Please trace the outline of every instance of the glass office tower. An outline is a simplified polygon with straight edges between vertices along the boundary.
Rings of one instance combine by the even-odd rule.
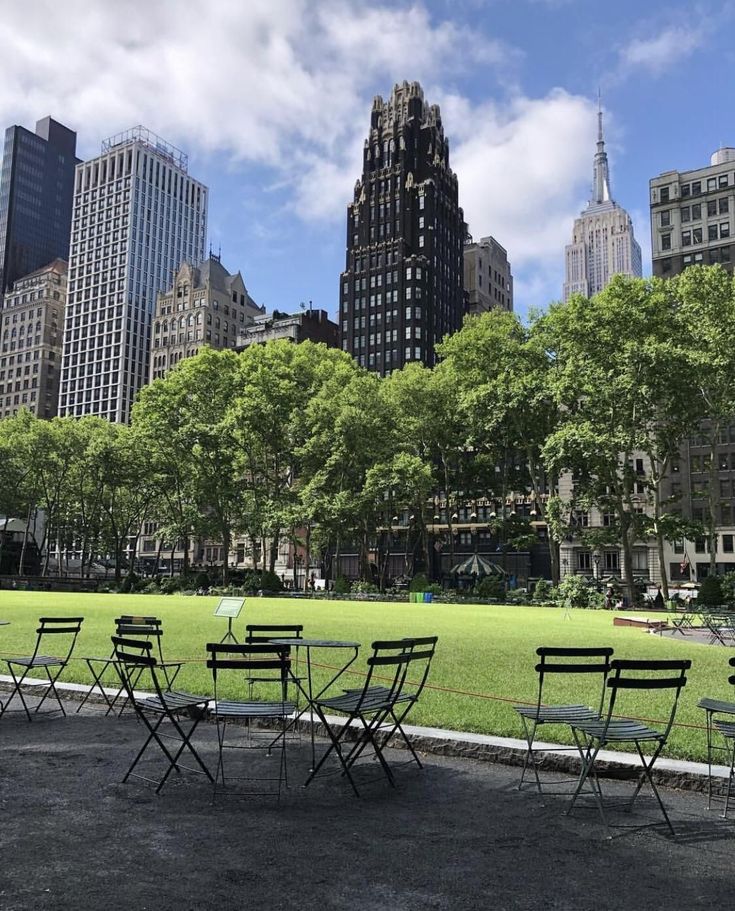
[[[59,415],[98,415],[115,422],[127,422],[136,392],[148,379],[151,324],[157,293],[169,288],[182,261],[197,263],[204,259],[208,194],[207,187],[189,177],[187,155],[140,125],[103,142],[100,156],[76,168],[67,303],[59,407]]]
[[[68,259],[75,167],[79,162],[76,156],[76,133],[47,116],[37,122],[34,134],[22,126],[13,126],[6,129],[0,188],[0,296],[9,289],[17,279],[46,266],[56,258]]]

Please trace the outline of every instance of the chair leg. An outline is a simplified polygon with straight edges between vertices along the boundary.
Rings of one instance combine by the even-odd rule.
[[[629,805],[629,809],[632,809],[633,804],[639,794],[644,782],[647,780],[657,801],[666,822],[672,835],[676,834],[654,781],[651,773],[654,765],[665,744],[665,740],[661,740],[655,752],[647,764],[639,742],[635,741],[636,748],[643,767],[643,773],[634,792]]]
[[[735,739],[732,743],[731,759],[730,770],[728,778],[728,783],[725,798],[725,806],[722,814],[722,818],[726,819],[729,807],[733,778],[735,771]]]
[[[7,710],[15,695],[18,695],[29,722],[33,720],[32,715],[26,702],[21,688],[23,683],[28,675],[30,668],[26,667],[18,679],[12,665],[9,661],[8,663],[9,672],[13,680],[13,688],[0,713],[0,718]]]
[[[533,749],[533,744],[535,740],[535,736],[538,725],[538,721],[534,719],[529,730],[529,723],[525,716],[521,716],[522,721],[527,742],[527,749],[520,779],[517,787],[518,791],[522,790],[529,763],[534,773],[538,793],[542,793],[542,789]]]
[[[596,777],[596,772],[594,767],[597,756],[602,746],[600,742],[593,746],[591,742],[587,745],[586,755],[580,750],[583,761],[583,767],[577,785],[564,815],[570,815],[583,788],[586,781],[591,775]],[[603,799],[601,789],[598,781],[598,787],[593,786],[592,790],[603,824],[607,827],[609,827],[605,812]]]
[[[356,796],[360,796],[352,775],[346,764],[342,749],[342,739],[356,715],[352,714],[339,729],[336,734],[329,725],[323,712],[320,707],[315,705],[314,709],[325,729],[330,740],[329,746],[311,772],[304,785],[307,788],[333,751],[335,752],[342,766]]]
[[[63,716],[67,716],[55,685],[65,666],[62,664],[54,675],[52,676],[49,666],[45,666],[45,670],[49,681],[49,684],[44,693],[39,703],[34,710],[34,714],[38,714],[47,697],[52,693],[57,701],[60,710]]]

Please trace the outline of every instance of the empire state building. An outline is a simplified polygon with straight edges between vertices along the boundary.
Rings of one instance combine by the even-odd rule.
[[[642,276],[642,260],[640,247],[635,239],[631,217],[611,198],[609,168],[603,133],[602,114],[601,109],[598,113],[598,129],[597,150],[594,157],[592,195],[587,207],[574,222],[572,243],[565,247],[565,278],[563,296],[565,302],[574,293],[590,297],[605,288],[615,274],[623,274],[638,277]]]

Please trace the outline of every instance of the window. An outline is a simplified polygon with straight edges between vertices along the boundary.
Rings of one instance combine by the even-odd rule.
[[[701,185],[701,181],[694,181],[691,185],[691,195],[696,196],[701,195],[702,189]]]
[[[690,184],[685,184],[681,186],[681,196],[683,197],[687,197],[689,196],[691,192],[691,188]]]
[[[632,551],[632,568],[634,572],[648,573],[648,553],[646,549],[639,548]]]
[[[717,200],[711,200],[707,202],[707,215],[711,217],[717,214]]]
[[[724,553],[731,553],[735,552],[733,546],[734,536],[731,534],[722,534],[722,549]]]
[[[685,206],[681,208],[681,222],[684,223],[689,222],[691,217],[691,211],[689,206]]]
[[[661,250],[671,250],[671,234],[665,234],[661,236]]]
[[[591,571],[591,552],[587,551],[577,551],[577,568],[581,571]]]
[[[682,232],[681,239],[682,246],[691,246],[691,230],[687,230]]]
[[[659,194],[660,202],[668,202],[670,198],[670,194],[669,187],[662,187]]]
[[[616,551],[604,551],[604,568],[608,571],[617,571],[619,568],[619,553]]]
[[[700,203],[692,205],[691,210],[692,221],[695,221],[701,219],[701,211],[702,207]]]
[[[660,213],[660,223],[662,227],[670,226],[671,222],[671,210],[666,210]]]
[[[710,224],[708,227],[708,241],[718,240],[718,230],[717,225]]]
[[[728,186],[728,174],[723,174],[718,176],[718,187],[723,188]]]
[[[728,222],[720,224],[720,238],[730,238],[730,226]]]
[[[701,244],[703,237],[703,232],[701,227],[692,229],[692,244]]]
[[[729,213],[729,202],[728,198],[722,198],[718,200],[719,213],[720,215]]]

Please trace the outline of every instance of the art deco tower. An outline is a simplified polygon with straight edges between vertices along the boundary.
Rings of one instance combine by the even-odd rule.
[[[602,113],[601,109],[598,113],[598,130],[597,149],[594,159],[592,196],[586,208],[575,221],[572,243],[565,248],[565,279],[563,295],[565,301],[575,292],[590,297],[605,288],[615,273],[640,277],[642,273],[642,262],[640,246],[635,239],[631,217],[611,198],[609,169],[603,134]]]
[[[449,150],[438,106],[426,104],[419,82],[396,84],[387,103],[379,95],[373,102],[370,133],[364,144],[362,177],[356,183],[353,203],[348,206],[346,268],[341,277],[340,310],[341,345],[364,366],[384,376],[412,359],[432,366],[435,359],[435,344],[447,334],[460,328],[463,316],[463,242],[466,231],[462,209],[458,206],[458,182],[449,165]]]

